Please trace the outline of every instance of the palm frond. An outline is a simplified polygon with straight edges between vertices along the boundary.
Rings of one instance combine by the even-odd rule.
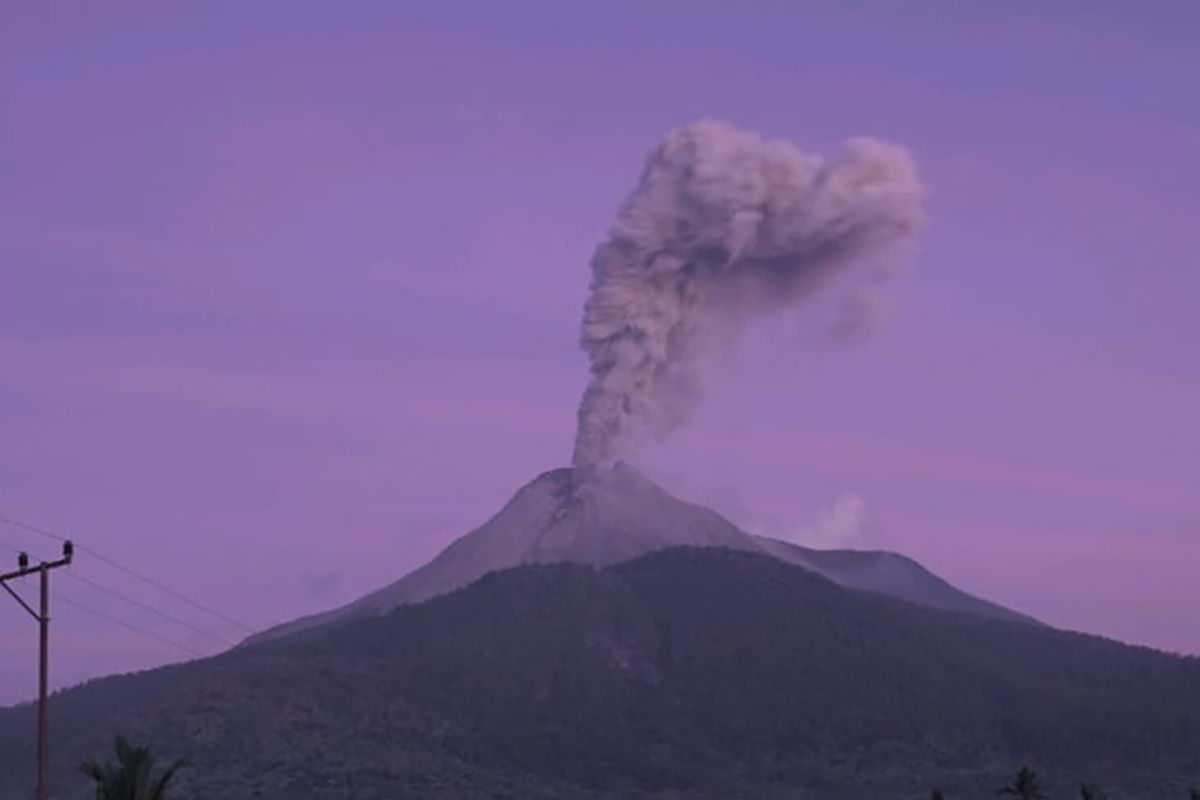
[[[176,760],[155,778],[155,767],[157,760],[149,746],[132,744],[122,736],[117,736],[113,742],[117,761],[104,764],[92,759],[82,762],[79,767],[80,771],[94,782],[97,800],[165,800],[168,787],[178,771],[189,764],[184,760]]]
[[[164,800],[168,786],[178,771],[190,766],[190,762],[185,759],[178,759],[166,768],[166,769],[160,776],[146,800]]]

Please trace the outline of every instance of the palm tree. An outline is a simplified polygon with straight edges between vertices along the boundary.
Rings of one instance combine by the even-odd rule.
[[[1047,796],[1043,793],[1039,778],[1035,772],[1027,766],[1023,766],[1019,771],[1013,783],[1001,789],[998,793],[1003,796],[1014,797],[1020,800],[1047,800]]]
[[[96,800],[165,800],[168,787],[178,771],[188,764],[183,760],[176,760],[158,775],[154,776],[155,758],[148,747],[131,745],[124,737],[117,736],[115,740],[116,763],[101,764],[94,760],[87,760],[80,765],[80,770],[96,784]]]
[[[1105,795],[1095,784],[1089,783],[1084,783],[1080,785],[1080,794],[1081,800],[1105,800]]]

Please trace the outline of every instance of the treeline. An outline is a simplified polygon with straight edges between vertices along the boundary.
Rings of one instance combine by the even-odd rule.
[[[80,771],[93,783],[97,800],[168,800],[168,793],[173,779],[178,772],[189,765],[186,760],[176,760],[160,771],[156,767],[157,760],[148,746],[131,744],[122,735],[115,738],[115,761],[105,763],[91,759],[80,765]],[[998,796],[1027,800],[1051,800],[1038,773],[1028,766],[1022,766],[1011,782],[998,790]],[[1078,786],[1078,800],[1111,800],[1097,784],[1084,782]],[[951,800],[939,788],[931,791],[930,800]],[[1192,788],[1188,794],[1188,800],[1200,800],[1200,788]]]
[[[1021,767],[1012,782],[998,790],[997,794],[1002,797],[1010,797],[1019,800],[1052,800],[1043,785],[1042,779],[1033,769],[1026,765]],[[1110,800],[1109,796],[1097,784],[1085,782],[1078,785],[1078,796],[1080,800]],[[939,789],[933,789],[929,800],[952,800]],[[1200,800],[1200,788],[1191,788],[1188,793],[1188,800]]]

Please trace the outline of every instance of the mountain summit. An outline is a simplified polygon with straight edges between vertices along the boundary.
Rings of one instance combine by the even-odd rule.
[[[929,607],[1015,621],[1034,622],[1031,618],[964,593],[905,556],[883,551],[819,550],[745,532],[713,510],[677,499],[628,464],[620,462],[609,468],[585,472],[565,467],[545,472],[518,490],[505,506],[487,522],[453,542],[434,559],[395,582],[340,608],[291,621],[251,637],[249,641],[272,639],[331,622],[385,613],[401,605],[416,603],[457,590],[494,571],[527,564],[568,563],[604,567],[677,546],[719,548],[765,554],[808,569],[844,587],[883,594]]]

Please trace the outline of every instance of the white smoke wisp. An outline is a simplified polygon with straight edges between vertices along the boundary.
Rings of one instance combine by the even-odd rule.
[[[815,522],[804,526],[791,537],[794,541],[811,546],[830,549],[842,548],[851,546],[860,539],[866,530],[868,519],[866,504],[859,495],[852,493],[844,493],[839,495],[832,506],[821,514]]]
[[[714,345],[733,339],[748,320],[799,304],[866,254],[911,235],[922,222],[922,189],[910,156],[901,147],[866,138],[850,139],[837,157],[826,159],[718,122],[704,121],[674,131],[648,158],[640,180],[592,259],[590,291],[585,305],[581,342],[590,359],[590,379],[581,401],[573,462],[584,470],[613,463],[646,439],[664,439],[685,420],[702,393],[696,358]]]

